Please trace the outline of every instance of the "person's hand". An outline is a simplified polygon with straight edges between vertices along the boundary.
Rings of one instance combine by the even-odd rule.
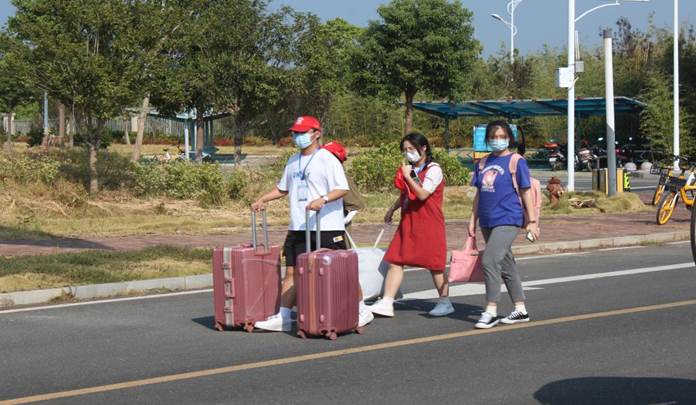
[[[315,211],[319,211],[323,208],[325,204],[325,200],[323,198],[319,198],[312,201],[307,205],[307,209],[310,210]]]
[[[256,211],[257,212],[263,211],[265,208],[265,203],[261,200],[263,199],[259,199],[251,205],[252,210]]]
[[[394,210],[391,208],[389,208],[386,213],[384,217],[384,220],[385,224],[391,224],[393,219]]]
[[[472,220],[471,220],[468,225],[468,236],[473,237],[475,237],[476,233],[476,221]]]
[[[409,178],[412,170],[412,165],[408,165],[404,163],[402,163],[401,170],[404,177],[405,178]]]
[[[534,237],[535,240],[538,240],[540,236],[540,231],[538,223],[534,222],[536,223],[528,223],[525,229],[526,229],[527,232],[531,232]]]

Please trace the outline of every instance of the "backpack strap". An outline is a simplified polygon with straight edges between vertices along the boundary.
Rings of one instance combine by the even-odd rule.
[[[523,159],[521,155],[517,153],[513,153],[510,160],[509,167],[509,171],[512,177],[513,186],[517,194],[520,195],[520,192],[516,177],[516,175],[518,164],[520,159]]]

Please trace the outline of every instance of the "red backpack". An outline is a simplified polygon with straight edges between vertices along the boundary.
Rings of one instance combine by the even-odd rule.
[[[534,214],[536,217],[537,225],[540,225],[541,205],[542,207],[543,197],[539,180],[530,176],[531,194]],[[534,220],[534,218],[527,218],[527,212],[524,208],[524,204],[522,200],[518,184],[516,178],[517,167],[520,159],[524,157],[514,152],[510,160],[509,167],[509,171],[512,177],[513,186],[517,194],[523,208],[524,218],[524,222],[523,226],[526,226],[529,220]],[[485,168],[486,156],[479,161],[479,171],[481,171]]]

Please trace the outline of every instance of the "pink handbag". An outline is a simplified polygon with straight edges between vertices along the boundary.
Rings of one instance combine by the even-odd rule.
[[[449,283],[481,282],[485,280],[482,264],[483,251],[479,252],[476,246],[476,237],[467,236],[463,250],[453,250],[448,278]]]

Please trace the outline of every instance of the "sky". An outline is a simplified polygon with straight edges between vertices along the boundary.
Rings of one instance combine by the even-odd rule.
[[[544,44],[563,49],[568,40],[567,36],[568,4],[567,0],[523,0],[516,9],[515,17],[518,33],[515,39],[516,47],[521,54],[541,50]],[[578,22],[576,28],[580,33],[580,43],[583,48],[591,49],[601,45],[600,28],[614,28],[616,20],[622,16],[627,17],[634,27],[643,30],[648,26],[649,15],[654,12],[654,23],[659,27],[672,29],[673,9],[673,0],[651,0],[647,3],[625,3],[619,6],[604,8],[594,12]],[[326,20],[340,17],[355,25],[366,26],[368,21],[378,19],[377,8],[389,1],[375,0],[273,0],[271,6],[272,10],[285,4],[299,11],[311,12]],[[509,29],[499,21],[493,19],[489,14],[496,13],[509,20],[509,16],[506,11],[507,0],[461,0],[464,6],[472,11],[476,37],[484,46],[484,56],[498,53],[504,45],[505,52],[509,52]],[[696,0],[680,0],[680,24],[696,24]],[[576,15],[603,3],[610,3],[614,0],[576,0]],[[0,22],[4,25],[8,16],[15,14],[10,0],[0,0]]]

